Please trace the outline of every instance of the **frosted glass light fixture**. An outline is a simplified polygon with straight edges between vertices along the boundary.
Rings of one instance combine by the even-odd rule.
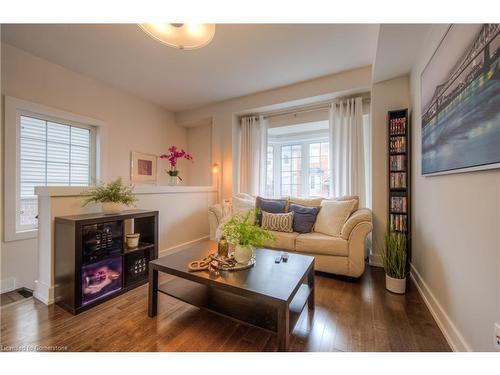
[[[171,47],[188,50],[197,49],[205,46],[210,43],[214,36],[215,32],[215,24],[173,23],[154,23],[150,24],[139,24],[140,27],[150,36],[160,42]]]

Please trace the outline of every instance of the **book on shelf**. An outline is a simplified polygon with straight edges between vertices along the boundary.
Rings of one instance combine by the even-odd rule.
[[[393,153],[402,153],[406,152],[406,137],[404,136],[398,136],[396,137],[391,137],[390,142],[390,152]]]
[[[390,156],[390,170],[393,171],[405,171],[406,169],[406,155],[392,155],[394,156]]]
[[[406,232],[407,230],[407,215],[399,214],[391,214],[390,217],[390,229],[394,231]]]
[[[390,202],[390,206],[391,212],[404,213],[408,212],[407,211],[407,199],[406,197],[392,196]]]
[[[393,135],[405,134],[406,130],[406,118],[404,117],[402,118],[395,118],[390,120],[390,134]]]
[[[390,175],[390,188],[393,189],[405,189],[406,187],[406,172],[391,172]]]

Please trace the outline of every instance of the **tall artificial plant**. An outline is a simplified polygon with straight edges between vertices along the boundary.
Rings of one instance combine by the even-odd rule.
[[[383,266],[387,275],[393,278],[400,279],[404,279],[406,276],[407,244],[406,236],[403,232],[391,231],[390,230],[385,233],[385,249],[382,253]]]

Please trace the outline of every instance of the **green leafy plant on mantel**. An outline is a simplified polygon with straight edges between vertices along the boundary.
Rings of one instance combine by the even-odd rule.
[[[90,203],[104,203],[108,202],[119,203],[129,206],[133,206],[137,200],[133,192],[134,185],[124,185],[121,177],[108,183],[101,183],[82,193],[85,197],[83,205],[84,206]]]
[[[250,210],[244,215],[239,214],[233,216],[221,226],[221,235],[226,239],[228,243],[235,245],[251,246],[256,247],[263,247],[265,240],[276,240],[273,234],[259,226],[255,224],[255,216],[258,211],[256,210]]]
[[[384,236],[385,242],[385,249],[382,253],[382,258],[384,269],[387,275],[393,278],[400,279],[404,279],[406,276],[407,245],[406,236],[404,233],[395,231],[387,231]]]

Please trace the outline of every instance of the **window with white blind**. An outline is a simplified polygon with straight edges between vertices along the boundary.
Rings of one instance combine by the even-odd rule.
[[[37,227],[37,198],[33,191],[36,186],[88,186],[92,180],[91,154],[93,139],[93,132],[91,127],[86,127],[70,125],[60,122],[49,121],[38,117],[20,115],[20,154],[19,162],[20,166],[19,189],[19,208],[17,230],[25,230]]]

